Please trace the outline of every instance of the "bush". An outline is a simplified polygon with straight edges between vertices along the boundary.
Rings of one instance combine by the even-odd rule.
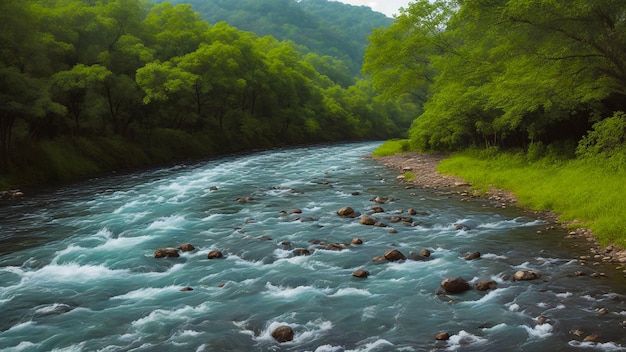
[[[576,155],[580,157],[594,157],[598,155],[602,155],[608,157],[620,152],[626,147],[626,115],[623,111],[615,112],[613,116],[605,119],[594,124],[592,130],[580,141],[576,150]]]

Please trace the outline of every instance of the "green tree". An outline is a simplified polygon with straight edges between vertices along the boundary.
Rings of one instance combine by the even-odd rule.
[[[370,44],[365,53],[365,61],[363,67],[364,73],[371,75],[374,87],[388,97],[393,99],[410,94],[416,102],[423,103],[428,99],[431,85],[437,73],[431,62],[433,56],[439,55],[451,48],[442,35],[447,21],[453,13],[452,5],[446,1],[440,0],[435,1],[421,0],[410,4],[408,8],[403,10],[394,23],[388,28],[376,29],[370,38]]]
[[[165,61],[177,56],[181,56],[195,51],[199,46],[205,40],[204,36],[210,25],[201,19],[198,13],[193,11],[191,5],[186,4],[182,4],[174,6],[167,2],[162,4],[154,6],[150,11],[143,22],[144,38],[144,43],[155,51],[155,57],[160,60]]]
[[[97,86],[102,84],[111,73],[108,69],[100,65],[95,65],[87,66],[82,64],[78,64],[71,69],[66,71],[61,71],[55,74],[52,79],[54,89],[57,93],[56,98],[59,102],[65,106],[74,123],[74,135],[80,135],[81,121],[87,108],[86,105],[94,103],[86,100],[89,93],[93,92]]]
[[[10,166],[10,162],[13,128],[17,119],[22,119],[26,120],[43,116],[49,112],[54,112],[61,113],[63,110],[61,106],[52,102],[48,93],[45,83],[24,73],[13,67],[0,67],[0,172],[4,172],[8,170]]]

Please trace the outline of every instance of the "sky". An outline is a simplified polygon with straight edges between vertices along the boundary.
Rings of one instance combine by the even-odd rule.
[[[394,14],[398,14],[398,8],[402,7],[407,8],[409,2],[414,2],[411,0],[336,0],[347,4],[356,5],[363,5],[371,7],[375,11],[381,12],[385,14],[390,17]]]

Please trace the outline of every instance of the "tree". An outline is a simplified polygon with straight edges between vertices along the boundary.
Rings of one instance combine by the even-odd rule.
[[[18,118],[27,119],[33,117],[40,117],[44,115],[48,112],[55,112],[60,113],[64,111],[61,106],[52,102],[48,93],[46,85],[41,81],[12,67],[0,67],[0,172],[8,171],[10,164],[10,160],[13,128],[15,123]]]
[[[392,25],[387,29],[376,29],[370,38],[370,44],[365,53],[365,61],[363,67],[363,72],[370,75],[375,89],[392,99],[410,94],[415,102],[424,104],[430,93],[430,87],[437,73],[431,62],[432,57],[451,49],[443,37],[445,25],[453,12],[451,3],[441,0],[431,2],[427,0],[421,0],[410,4],[408,9],[403,9]]]
[[[81,64],[77,64],[72,69],[65,71],[61,71],[55,74],[52,79],[54,89],[58,94],[56,98],[62,104],[66,107],[68,112],[74,121],[74,135],[80,135],[80,122],[83,117],[84,113],[87,95],[96,88],[98,84],[102,84],[111,73],[108,69],[100,65],[94,65],[88,66]]]

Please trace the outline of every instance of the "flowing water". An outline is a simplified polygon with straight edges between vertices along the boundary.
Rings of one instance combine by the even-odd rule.
[[[464,201],[458,196],[406,187],[394,178],[398,174],[363,156],[373,151],[377,143],[361,143],[268,151],[97,179],[32,194],[20,200],[0,204],[0,349],[4,351],[319,351],[622,351],[626,350],[626,281],[614,266],[582,265],[576,258],[585,252],[578,241],[566,238],[563,230],[544,230],[549,224],[517,209],[495,209],[482,200]],[[471,290],[461,294],[436,294],[444,277],[465,277],[472,285],[485,278],[495,280],[498,288],[488,291]],[[386,212],[371,215],[390,227],[359,225],[359,219],[338,217],[337,210],[347,205],[367,215],[376,204]],[[428,261],[375,262],[371,259],[395,248],[407,255],[425,248],[433,252]],[[182,252],[179,258],[154,258],[156,248],[177,247],[184,243],[194,244],[196,251]],[[531,281],[513,281],[505,278],[521,268],[541,271],[542,278]],[[280,343],[271,337],[273,329],[287,324],[296,332],[293,341]],[[392,222],[391,217],[412,207],[418,211],[410,226]],[[317,241],[342,244],[342,251],[329,250]],[[371,276],[364,279],[351,276],[356,269],[368,270]],[[457,229],[453,224],[465,221],[476,225],[470,229]],[[448,341],[436,341],[435,336],[445,330],[451,335]],[[380,206],[371,200],[377,196],[394,199]],[[482,258],[468,261],[463,256],[479,250]],[[207,259],[211,250],[222,251],[224,258]],[[307,248],[311,255],[294,255],[296,248]],[[360,246],[349,243],[355,236],[365,241]],[[588,335],[597,335],[597,341],[582,341]],[[542,316],[548,319],[543,325],[537,319]]]

